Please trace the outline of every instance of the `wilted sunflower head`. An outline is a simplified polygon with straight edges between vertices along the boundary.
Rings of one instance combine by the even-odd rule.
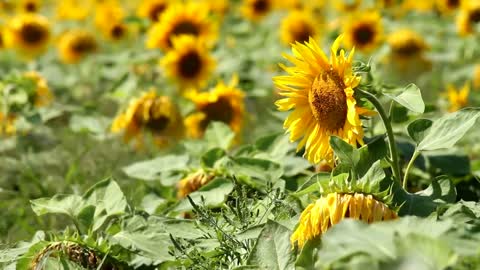
[[[203,186],[210,182],[215,176],[213,173],[207,172],[201,169],[189,174],[184,178],[177,183],[177,198],[181,199],[184,198],[191,193],[198,190]]]
[[[167,9],[161,14],[159,21],[153,24],[149,29],[146,44],[149,49],[158,48],[165,50],[171,49],[173,45],[173,38],[183,35],[192,35],[205,42],[205,44],[210,45],[216,40],[216,25],[209,17],[209,8],[207,4],[199,2],[201,3],[177,3],[169,5]]]
[[[309,40],[310,36],[311,37],[316,40],[319,29],[318,30],[319,26],[309,13],[304,11],[291,11],[289,15],[282,20],[281,25],[281,39],[286,45],[293,43],[298,42],[302,43]]]
[[[4,33],[5,42],[7,46],[13,48],[26,56],[34,57],[44,52],[48,45],[51,36],[50,25],[46,17],[36,14],[22,14],[11,19],[8,23]]]
[[[429,47],[421,36],[414,32],[408,29],[404,29],[393,32],[389,37],[388,40],[391,49],[391,53],[393,57],[397,60],[407,60],[418,57],[420,55]]]
[[[445,15],[449,15],[453,13],[459,9],[462,5],[462,0],[436,0],[436,6],[439,11],[443,14]]]
[[[158,96],[153,89],[150,92],[143,93],[141,97],[132,100],[126,110],[118,115],[113,122],[111,129],[112,132],[118,132],[124,130],[124,138],[126,142],[133,138],[137,138],[137,142],[141,145],[142,140],[139,136],[144,131],[150,132],[158,146],[165,146],[173,140],[182,138],[184,132],[182,119],[174,103],[166,96]]]
[[[242,14],[247,18],[254,21],[258,21],[264,17],[274,9],[274,0],[243,0],[242,6],[241,9]]]
[[[188,35],[182,35],[173,39],[173,49],[168,51],[166,55],[161,59],[160,64],[165,71],[167,76],[177,81],[181,85],[182,90],[191,87],[203,86],[207,81],[215,66],[215,62],[203,42],[192,36]]]
[[[166,9],[170,1],[166,0],[143,0],[139,6],[138,7],[137,12],[138,16],[143,18],[147,18],[151,21],[154,22],[159,20],[160,16]]]
[[[474,33],[476,28],[480,25],[480,2],[476,1],[470,1],[461,6],[461,9],[456,21],[458,32],[462,35],[466,35]]]
[[[62,20],[84,20],[89,14],[92,10],[92,5],[89,1],[81,0],[62,0],[57,3],[55,11],[55,15],[57,19]]]
[[[357,48],[362,51],[368,52],[374,49],[378,46],[382,39],[383,33],[383,28],[380,13],[373,11],[371,12],[366,12],[358,13],[349,17],[346,21],[343,27],[343,31],[345,34],[345,39],[347,46]]]
[[[239,134],[241,130],[245,113],[244,102],[244,95],[243,91],[237,88],[238,79],[234,76],[228,86],[222,82],[218,82],[216,86],[208,92],[195,93],[191,93],[188,98],[194,102],[196,108],[195,112],[188,116],[185,120],[185,124],[189,137],[196,138],[202,137],[209,124],[214,121],[222,122],[230,126],[231,129],[237,134]]]
[[[41,1],[39,0],[22,0],[18,6],[19,11],[22,13],[35,13],[39,11],[41,7]]]
[[[329,164],[333,164],[333,151],[329,143],[330,136],[335,135],[352,145],[363,144],[363,130],[360,115],[368,113],[368,111],[356,105],[356,101],[354,97],[354,89],[359,83],[361,78],[352,73],[353,50],[347,57],[342,49],[338,54],[338,49],[343,37],[339,36],[331,47],[330,61],[313,39],[303,44],[297,43],[292,45],[293,56],[285,55],[283,56],[295,65],[291,67],[281,66],[289,75],[274,77],[274,84],[283,98],[275,102],[278,109],[282,111],[294,110],[284,122],[284,128],[290,132],[290,141],[300,140],[297,151],[305,147],[305,157],[311,162],[316,164],[325,159]]]
[[[76,63],[82,59],[86,56],[96,51],[97,49],[97,42],[94,36],[90,32],[80,29],[71,30],[63,34],[60,39],[58,44],[58,48],[61,60],[66,63]]]
[[[447,88],[447,95],[449,103],[449,111],[452,112],[460,110],[462,108],[466,107],[468,103],[468,98],[470,91],[470,86],[468,82],[464,84],[464,85],[461,89],[457,89],[456,87],[452,85],[448,85]]]
[[[30,71],[25,73],[24,76],[25,77],[32,80],[35,84],[35,90],[34,105],[37,107],[41,107],[46,106],[51,103],[53,99],[53,95],[50,90],[48,86],[47,81],[38,73],[34,71]]]
[[[333,192],[321,197],[313,203],[309,204],[302,213],[297,227],[291,238],[292,245],[296,245],[301,248],[304,246],[307,241],[320,237],[324,233],[330,228],[341,221],[346,218],[350,218],[370,223],[395,219],[397,218],[396,212],[392,210],[384,203],[375,198],[371,194],[355,193],[350,194]]]

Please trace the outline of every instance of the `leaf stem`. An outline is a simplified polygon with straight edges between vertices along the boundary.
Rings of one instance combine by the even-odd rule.
[[[411,167],[416,159],[420,153],[420,151],[415,150],[406,168],[405,173],[403,179],[403,187],[406,191],[407,186],[408,174]]]
[[[401,180],[401,176],[396,145],[394,136],[392,126],[390,122],[389,116],[387,115],[385,110],[376,96],[366,91],[359,89],[355,89],[357,91],[372,103],[377,110],[384,124],[387,134],[391,159],[392,172],[395,178],[399,181]]]

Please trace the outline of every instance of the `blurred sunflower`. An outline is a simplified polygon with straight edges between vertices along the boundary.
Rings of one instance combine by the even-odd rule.
[[[284,18],[281,23],[281,40],[287,45],[293,43],[298,42],[302,43],[309,40],[310,36],[314,39],[318,38],[318,26],[315,21],[308,12],[302,11],[291,11],[289,15]]]
[[[227,14],[230,8],[230,5],[229,0],[219,0],[213,1],[207,0],[203,0],[209,7],[210,12],[222,18]]]
[[[35,92],[34,103],[35,107],[41,107],[46,106],[51,103],[53,99],[53,95],[50,90],[45,79],[38,73],[34,71],[24,73],[24,77],[32,80],[35,84]]]
[[[346,13],[354,11],[360,8],[362,4],[362,0],[340,0],[336,1],[333,1],[334,8],[338,11],[342,13]]]
[[[28,57],[33,57],[42,53],[47,49],[51,34],[50,29],[50,25],[47,19],[41,15],[35,14],[25,14],[19,15],[11,19],[8,23],[4,33],[4,40],[7,47],[13,48]]]
[[[474,29],[479,25],[480,21],[480,1],[470,1],[464,3],[461,7],[460,12],[458,16],[456,21],[458,32],[462,35],[466,35],[474,33]]]
[[[167,76],[177,81],[182,86],[182,90],[187,88],[203,86],[206,82],[214,69],[215,65],[215,61],[210,54],[204,43],[189,35],[182,35],[173,39],[173,49],[169,50],[165,56],[160,60],[160,64],[165,71]]]
[[[466,84],[460,89],[456,89],[453,85],[448,85],[447,88],[447,95],[450,106],[449,107],[449,111],[452,112],[457,111],[462,108],[466,107],[468,103],[468,98],[470,90],[470,87],[468,83],[464,83]]]
[[[128,26],[124,23],[120,21],[118,21],[112,23],[105,28],[104,32],[106,36],[109,40],[116,41],[122,40],[129,36],[129,30]]]
[[[437,0],[436,3],[436,7],[441,13],[445,15],[449,15],[453,13],[459,9],[462,5],[462,0]]]
[[[369,12],[365,12],[357,13],[351,16],[345,22],[343,26],[343,31],[345,34],[345,42],[347,46],[351,48],[353,47],[357,48],[361,51],[366,52],[370,52],[378,46],[382,40],[383,32],[383,28],[380,14],[374,10]]]
[[[476,64],[474,68],[473,75],[473,86],[475,90],[479,90],[480,88],[480,64]]]
[[[10,114],[6,116],[1,111],[0,114],[0,136],[3,135],[10,136],[15,134],[16,132],[16,128],[15,124],[16,116],[12,114]]]
[[[396,212],[390,209],[386,204],[370,195],[359,193],[347,194],[334,192],[322,197],[314,202],[308,205],[301,215],[299,224],[291,238],[292,245],[296,245],[302,249],[306,242],[319,237],[330,228],[341,221],[346,218],[350,218],[363,221],[367,223],[390,220],[398,218]]]
[[[149,30],[146,45],[150,49],[158,48],[166,50],[172,48],[172,38],[181,35],[192,35],[204,41],[207,45],[211,45],[215,41],[217,33],[216,25],[209,17],[209,8],[207,4],[203,3],[188,3],[184,4],[180,3],[170,5],[162,14],[159,21],[153,24]]]
[[[295,141],[301,139],[297,147],[297,151],[305,147],[305,157],[311,162],[316,164],[325,159],[329,164],[333,163],[333,151],[329,144],[329,136],[338,136],[351,145],[363,144],[363,129],[359,116],[371,112],[363,108],[356,106],[356,101],[354,97],[354,89],[359,83],[361,78],[352,73],[353,49],[347,57],[342,49],[337,55],[339,46],[342,40],[342,35],[336,39],[331,48],[330,61],[313,39],[303,44],[292,44],[293,56],[283,55],[286,59],[296,65],[292,67],[280,66],[290,75],[274,77],[274,84],[280,91],[280,95],[285,97],[275,102],[279,111],[287,111],[294,109],[284,122],[284,128],[290,132],[290,141]]]
[[[216,176],[212,173],[207,172],[202,169],[199,170],[188,175],[177,183],[177,198],[181,199],[184,198],[191,193],[198,190],[199,189],[203,186],[210,182],[210,181]]]
[[[144,93],[138,98],[131,100],[127,109],[116,117],[113,122],[111,128],[111,132],[118,132],[124,130],[124,138],[127,143],[132,139],[136,139],[138,148],[143,145],[142,135],[144,131],[148,131],[153,137],[156,144],[160,147],[166,146],[172,141],[180,139],[183,135],[184,129],[181,117],[174,103],[166,96],[158,96],[153,89]]]
[[[208,92],[195,93],[190,95],[189,99],[195,103],[196,111],[185,119],[185,124],[188,136],[194,138],[201,138],[209,124],[213,121],[219,121],[229,125],[232,130],[238,135],[241,131],[245,113],[244,102],[244,94],[241,90],[237,88],[238,79],[235,75],[227,86],[222,82],[218,82],[214,88]]]
[[[3,30],[1,24],[0,26],[0,50],[2,49],[6,46],[5,43],[3,35]]]
[[[397,60],[402,62],[418,58],[425,50],[429,48],[422,37],[416,33],[408,29],[402,29],[394,32],[389,35],[388,40],[391,49],[391,53],[393,57]]]
[[[98,28],[104,30],[110,28],[111,25],[122,21],[125,15],[125,12],[120,3],[116,2],[110,3],[112,2],[101,3],[96,5],[95,12],[95,23]]]
[[[430,12],[433,11],[434,5],[434,0],[420,0],[422,1],[416,0],[403,0],[401,8],[404,12],[405,11]]]
[[[60,20],[84,20],[89,14],[92,10],[93,5],[89,1],[81,0],[63,0],[58,2],[56,5],[55,12],[56,18]]]
[[[241,9],[242,14],[247,18],[254,21],[258,21],[264,17],[273,10],[274,6],[274,0],[243,0],[242,6]]]
[[[147,18],[154,22],[159,20],[160,16],[166,9],[169,4],[169,0],[143,0],[140,4],[137,9],[137,14],[138,16],[143,18]]]
[[[35,13],[39,11],[41,7],[41,1],[39,0],[21,0],[18,6],[17,7],[20,13]]]
[[[97,49],[97,42],[94,36],[90,32],[79,29],[68,31],[61,36],[58,43],[58,47],[60,58],[64,63],[76,63],[82,59],[86,56],[96,51]]]

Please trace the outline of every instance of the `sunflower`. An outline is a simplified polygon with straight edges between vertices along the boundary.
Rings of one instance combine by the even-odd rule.
[[[357,48],[362,51],[368,52],[374,49],[378,46],[382,39],[383,32],[383,28],[380,13],[373,11],[371,12],[363,12],[350,17],[346,22],[343,27],[343,31],[345,34],[345,41],[347,46]]]
[[[473,71],[473,86],[475,90],[479,90],[480,88],[480,64],[476,64]]]
[[[62,0],[57,3],[55,11],[56,18],[60,20],[78,20],[76,21],[84,20],[89,14],[92,10],[92,6],[89,1],[81,0]]]
[[[23,14],[13,18],[9,21],[4,33],[4,39],[7,46],[12,48],[27,56],[33,57],[43,53],[46,49],[51,36],[50,25],[47,19],[41,15],[35,14]]]
[[[149,30],[146,45],[150,49],[158,48],[166,50],[171,49],[173,44],[173,38],[180,35],[192,35],[204,41],[207,45],[211,45],[216,40],[216,25],[209,17],[209,9],[207,4],[203,3],[178,3],[170,5],[161,15],[159,21],[153,24]]]
[[[442,14],[447,15],[451,14],[458,10],[462,5],[462,0],[437,0],[436,2],[436,6],[437,8]]]
[[[211,173],[207,172],[202,169],[188,175],[177,183],[177,198],[181,199],[184,198],[191,193],[198,190],[199,189],[203,186],[205,185],[213,179],[215,175]]]
[[[6,115],[0,112],[0,135],[4,135],[9,136],[14,135],[16,132],[16,128],[15,124],[16,116],[12,114]]]
[[[337,0],[339,1],[334,1],[334,8],[338,11],[344,13],[346,13],[354,11],[358,9],[359,9],[362,4],[362,0]]]
[[[468,102],[468,98],[470,90],[470,87],[468,83],[464,83],[466,84],[460,89],[456,89],[453,85],[448,85],[447,88],[447,94],[450,106],[449,109],[450,112],[458,111],[458,110],[467,106]]]
[[[274,0],[243,0],[242,6],[241,9],[242,14],[247,18],[253,21],[257,21],[261,19],[266,16],[269,12],[273,10],[274,6]]]
[[[475,27],[479,25],[480,21],[480,2],[476,1],[471,1],[462,5],[462,6],[456,22],[458,31],[461,35],[466,35],[474,33]]]
[[[315,21],[310,15],[309,13],[302,11],[292,11],[289,15],[282,20],[281,25],[281,39],[286,45],[296,42],[296,41],[302,43],[306,41],[311,37],[316,40],[318,36],[318,32],[317,30],[318,26]]]
[[[63,34],[60,39],[58,44],[58,48],[61,60],[66,63],[76,63],[82,59],[87,55],[92,53],[96,51],[97,47],[97,42],[94,36],[90,32],[79,29],[71,30]]]
[[[150,21],[154,22],[159,20],[160,15],[165,11],[170,1],[166,0],[143,0],[140,5],[139,5],[137,10],[137,14],[139,17],[146,18],[150,19]]]
[[[182,35],[173,39],[173,49],[168,51],[166,55],[161,59],[160,64],[163,68],[167,76],[174,79],[182,86],[182,90],[186,88],[202,86],[207,81],[215,66],[215,62],[209,53],[204,43],[189,35]]]
[[[24,77],[32,80],[35,84],[35,92],[34,105],[37,107],[42,107],[47,105],[50,104],[53,99],[53,96],[48,86],[46,81],[41,75],[34,71],[24,73]]]
[[[108,29],[111,25],[122,21],[125,15],[125,12],[120,4],[115,2],[111,3],[106,1],[105,3],[97,4],[95,10],[95,22],[96,26],[100,29]]]
[[[227,14],[230,8],[230,5],[228,0],[216,0],[218,1],[203,0],[209,7],[210,12],[222,18]]]
[[[116,21],[118,22],[114,22],[104,29],[104,33],[106,37],[110,40],[115,41],[117,41],[125,39],[129,34],[129,30],[128,26],[124,23],[120,21]]]
[[[345,51],[341,50],[338,56],[337,52],[343,36],[339,36],[331,47],[331,55],[330,62],[316,42],[312,39],[304,44],[297,43],[292,45],[293,56],[285,55],[284,57],[296,65],[292,67],[280,66],[290,75],[274,77],[274,84],[280,91],[280,95],[286,97],[274,102],[280,111],[286,111],[294,109],[284,122],[284,128],[290,130],[290,141],[295,141],[301,139],[297,151],[305,146],[305,157],[311,162],[316,164],[325,159],[329,164],[333,164],[333,151],[329,144],[329,136],[335,135],[352,145],[363,144],[363,129],[359,116],[368,112],[367,110],[356,106],[353,89],[359,84],[361,78],[353,74],[351,66],[354,54],[353,50],[346,58]]]
[[[420,0],[422,1],[416,0],[404,0],[402,3],[402,10],[407,11],[427,12],[429,12],[433,10],[434,4],[434,0]]]
[[[239,134],[241,130],[245,113],[244,102],[244,94],[241,90],[237,88],[238,79],[234,76],[228,86],[222,82],[218,82],[216,86],[209,92],[196,93],[189,96],[189,99],[195,103],[196,111],[185,119],[185,124],[189,137],[196,138],[202,137],[209,124],[213,121],[219,121],[229,125],[232,130],[237,134]]]
[[[41,6],[41,1],[39,0],[22,0],[18,6],[17,8],[18,8],[21,13],[35,13],[39,11]]]
[[[403,61],[419,57],[425,50],[429,48],[422,37],[416,33],[408,29],[403,29],[392,32],[388,38],[388,42],[390,46],[392,55],[396,60]]]
[[[183,123],[180,115],[174,103],[166,96],[158,96],[153,89],[142,94],[139,98],[131,100],[127,109],[116,117],[113,122],[111,128],[111,132],[118,132],[124,130],[124,138],[126,142],[130,141],[134,137],[137,141],[137,146],[144,145],[141,136],[144,130],[152,134],[156,144],[161,147],[167,145],[174,140],[183,137]]]
[[[348,194],[344,193],[338,193],[334,192],[323,197],[308,205],[306,209],[302,212],[298,226],[291,237],[291,241],[292,245],[297,244],[301,249],[307,241],[318,238],[330,228],[341,221],[346,218],[350,218],[363,221],[367,223],[390,220],[398,218],[396,212],[392,210],[384,203],[378,200],[371,195],[359,193]]]

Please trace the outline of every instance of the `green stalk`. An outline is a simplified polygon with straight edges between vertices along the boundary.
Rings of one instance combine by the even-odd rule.
[[[420,153],[419,151],[415,150],[406,168],[406,169],[403,180],[403,187],[406,191],[407,186],[408,174],[411,167],[416,159]]]
[[[379,100],[372,94],[366,91],[359,89],[355,89],[372,103],[377,110],[384,124],[387,134],[389,146],[391,163],[392,168],[392,172],[395,178],[399,181],[401,181],[401,176],[398,158],[398,154],[397,150],[394,136],[392,126],[389,120],[390,120]]]

